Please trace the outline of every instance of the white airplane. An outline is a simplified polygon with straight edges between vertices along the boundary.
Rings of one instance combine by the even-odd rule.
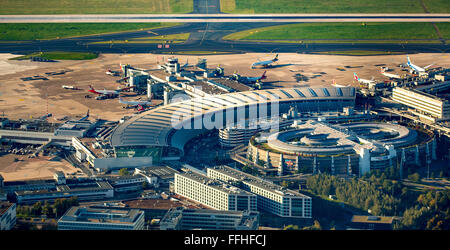
[[[375,83],[375,82],[374,80],[362,79],[358,77],[356,71],[354,74],[354,79],[361,83],[367,83],[365,84]]]
[[[428,68],[434,64],[431,64],[427,66],[423,67],[423,68],[413,64],[413,62],[412,64],[408,55],[407,57],[407,65],[412,69],[418,73],[422,72],[426,72],[427,68]]]
[[[113,95],[117,96],[121,91],[132,88],[134,87],[127,87],[122,89],[114,90],[95,90],[90,84],[89,87],[90,89],[87,91],[96,94],[109,96],[107,95]]]
[[[78,88],[73,86],[66,85],[62,85],[62,88],[66,89],[77,90],[78,90]]]
[[[89,117],[89,108],[86,115],[87,116],[85,116],[78,120],[79,121],[86,121]]]
[[[402,77],[398,75],[394,74],[388,73],[385,72],[385,68],[381,68],[381,69],[380,73],[385,76],[391,79],[402,79]]]
[[[151,105],[151,101],[126,101],[121,98],[121,96],[119,96],[119,103],[120,103],[132,106],[146,106]]]
[[[348,87],[351,85],[343,85],[337,84],[335,80],[333,78],[332,85],[332,86],[337,87]]]
[[[268,71],[264,71],[264,73],[259,77],[250,77],[240,76],[239,74],[235,73],[233,74],[233,78],[237,80],[239,82],[246,84],[251,84],[259,82],[262,80],[267,79],[266,72]]]
[[[270,67],[273,63],[278,61],[279,60],[278,58],[278,54],[276,54],[275,58],[271,60],[265,61],[260,61],[256,62],[251,65],[251,68],[253,68],[257,66],[262,66],[263,68],[268,67]]]
[[[108,75],[115,76],[119,76],[120,74],[120,72],[118,71],[107,70],[106,73]]]

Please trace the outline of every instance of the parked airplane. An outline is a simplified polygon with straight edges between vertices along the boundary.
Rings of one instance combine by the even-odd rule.
[[[385,68],[381,68],[381,71],[380,71],[382,75],[383,75],[390,78],[391,79],[402,79],[402,77],[398,75],[394,74],[388,73],[385,72]]]
[[[131,87],[127,87],[122,89],[114,90],[105,90],[107,89],[101,90],[95,90],[90,84],[89,87],[90,89],[88,91],[95,94],[110,96],[114,96],[119,94],[121,92],[128,89],[133,88]]]
[[[431,64],[427,66],[423,67],[423,68],[413,64],[410,60],[409,56],[407,56],[407,64],[410,68],[418,73],[422,72],[426,72],[427,68],[428,68],[434,64]]]
[[[83,117],[79,120],[77,121],[86,121],[89,117],[89,108],[86,115],[86,116]]]
[[[246,84],[251,84],[256,83],[264,79],[267,79],[266,72],[268,71],[264,71],[264,73],[259,77],[245,77],[238,75],[240,74],[235,73],[233,74],[233,78],[239,82]]]
[[[337,87],[348,87],[351,85],[343,85],[337,84],[335,80],[333,78],[332,85],[332,86]]]
[[[127,101],[123,100],[119,95],[119,103],[126,104],[132,106],[146,106],[151,105],[151,101]]]
[[[278,61],[279,60],[278,58],[278,54],[276,54],[275,58],[271,60],[265,61],[260,61],[256,62],[251,65],[251,68],[253,68],[257,66],[262,66],[263,68],[270,67],[273,63]]]
[[[41,121],[48,120],[46,119],[52,116],[52,113],[49,113],[39,118],[39,120],[43,120]]]
[[[115,76],[119,76],[120,74],[120,72],[119,71],[115,71],[110,70],[106,71],[107,76],[108,75]]]
[[[358,77],[356,71],[354,74],[354,79],[361,83],[365,83],[367,84],[374,83],[376,82],[372,79],[373,80],[363,79],[362,79]]]
[[[137,112],[138,110],[138,112],[145,111],[145,108],[143,106],[139,105],[138,106]]]
[[[62,88],[67,89],[76,90],[80,90],[76,87],[67,85],[62,85]]]

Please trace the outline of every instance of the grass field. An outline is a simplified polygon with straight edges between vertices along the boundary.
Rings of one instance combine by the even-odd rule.
[[[275,1],[269,0],[221,0],[221,11],[227,13],[425,13],[425,9],[421,6],[420,1],[404,0],[380,0],[376,1],[358,0],[342,0],[338,1],[334,0],[279,0]],[[447,0],[422,0],[429,12],[436,13],[450,13],[450,5]]]
[[[450,23],[436,23],[436,25],[438,28],[440,32],[444,39],[450,39]]]
[[[28,59],[33,56],[35,57],[37,56],[48,59],[53,60],[89,60],[94,59],[98,57],[98,55],[94,53],[84,52],[37,52],[31,54],[13,58],[9,59],[12,60],[21,60]]]
[[[412,44],[410,43],[417,44],[439,44],[443,42],[440,40],[346,40],[326,39],[321,40],[239,40],[242,41],[254,42],[269,43],[280,43],[303,44],[358,44],[362,44],[367,43],[374,44]]]
[[[182,43],[186,41],[189,37],[191,33],[181,33],[179,34],[164,35],[158,36],[146,37],[142,37],[134,39],[126,40],[102,41],[98,42],[93,42],[89,44],[122,44],[127,43],[132,44],[159,43],[167,43],[165,42],[174,43]]]
[[[37,14],[138,14],[179,13],[188,13],[193,11],[193,0],[107,0],[1,0],[0,15],[11,15],[26,14],[30,15]]]
[[[181,33],[177,34],[165,35],[158,36],[144,37],[134,39],[137,40],[163,40],[161,41],[170,40],[180,40],[184,41],[188,39],[190,35],[190,33]]]
[[[125,31],[129,31],[145,29],[152,29],[177,25],[180,23],[16,23],[0,23],[0,40],[26,40],[49,39],[63,38],[68,37],[107,33]]]
[[[360,23],[303,23],[298,24],[282,25],[255,29],[243,31],[231,34],[224,37],[225,40],[303,40],[326,39],[353,39],[357,40],[374,39],[381,40],[402,39],[406,40],[411,39],[439,39],[431,23],[367,23],[363,25]],[[439,23],[438,26],[444,37],[448,37],[450,32],[447,30],[450,28],[449,23]]]

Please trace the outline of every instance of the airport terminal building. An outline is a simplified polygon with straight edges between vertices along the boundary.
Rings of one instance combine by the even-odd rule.
[[[286,88],[238,92],[197,98],[161,106],[134,116],[117,126],[112,133],[110,143],[114,149],[116,157],[127,157],[131,155],[138,157],[152,155],[153,164],[165,159],[179,159],[184,153],[184,146],[188,141],[210,129],[220,129],[230,125],[245,125],[245,120],[250,120],[277,117],[286,112],[294,105],[299,112],[324,111],[341,111],[345,107],[354,107],[356,92],[354,87],[302,87],[300,88]]]
[[[335,175],[360,176],[373,170],[386,168],[400,164],[406,164],[407,161],[419,164],[436,158],[436,142],[433,133],[420,132],[397,124],[368,122],[351,123],[335,125],[324,122],[310,120],[308,121],[295,121],[291,128],[281,131],[258,134],[251,139],[248,146],[247,157],[256,164],[262,165],[266,168],[278,168],[278,174],[282,175],[286,172],[298,172],[326,173]]]

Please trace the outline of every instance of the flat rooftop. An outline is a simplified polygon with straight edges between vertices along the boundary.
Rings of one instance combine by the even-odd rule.
[[[216,189],[220,191],[225,192],[229,194],[236,194],[251,195],[255,195],[251,193],[238,188],[221,181],[209,178],[206,176],[202,175],[189,171],[189,172],[178,174],[179,175],[190,179]]]
[[[377,216],[364,216],[354,215],[351,220],[352,223],[368,223],[387,224],[392,224],[393,220],[393,217]]]
[[[89,138],[83,137],[85,138],[78,138],[81,143],[87,148],[88,148],[91,153],[97,158],[101,158],[105,155],[103,155],[103,150],[100,148],[98,148],[94,147],[94,144],[98,141],[94,138]]]
[[[103,223],[126,224],[133,224],[138,219],[140,214],[143,214],[143,212],[137,209],[123,210],[106,208],[78,207],[73,207],[66,212],[66,214],[59,220],[65,222],[76,221],[80,222],[97,223]]]
[[[195,88],[199,88],[204,92],[211,95],[217,95],[224,94],[228,93],[228,92],[217,87],[209,84],[207,82],[201,81],[194,81],[192,82],[186,83],[186,84]]]
[[[238,82],[233,80],[222,78],[209,78],[209,80],[223,85],[233,89],[239,92],[244,91],[248,91],[253,90],[253,88],[244,84]]]
[[[135,200],[131,200],[122,202],[125,203],[128,207],[132,208],[141,209],[151,209],[164,210],[168,210],[171,208],[179,207],[183,207],[183,203],[179,202],[181,201],[176,201],[168,199],[139,199]]]
[[[310,197],[295,191],[287,189],[273,183],[254,176],[232,168],[227,166],[218,166],[211,168],[211,169],[239,180],[264,189],[270,192],[275,193],[279,195],[294,196],[305,198],[310,198]]]
[[[167,166],[160,166],[152,167],[154,166],[151,167],[141,168],[140,171],[145,172],[143,173],[148,174],[156,176],[162,179],[169,179],[174,178],[174,174],[177,173],[179,173],[179,171]]]

